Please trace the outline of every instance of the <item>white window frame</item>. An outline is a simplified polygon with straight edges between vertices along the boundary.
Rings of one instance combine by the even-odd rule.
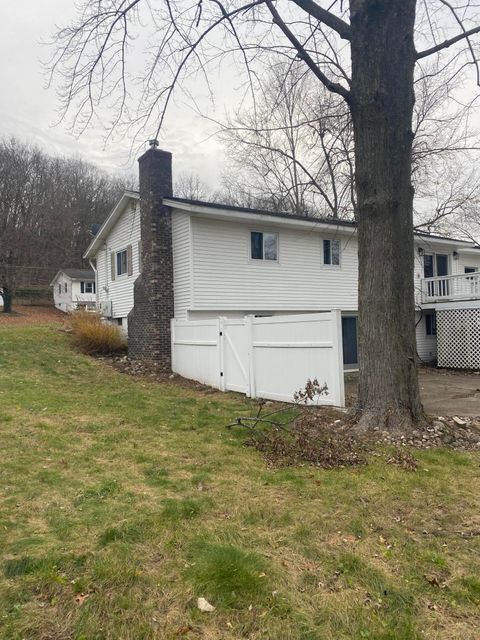
[[[322,266],[327,269],[334,269],[336,270],[341,269],[342,261],[342,251],[341,240],[338,238],[331,238],[325,237],[321,239],[322,247]],[[330,244],[330,259],[331,261],[332,249],[332,242],[338,242],[338,246],[339,264],[325,263],[325,247],[324,242],[329,240]]]
[[[95,294],[95,282],[93,281],[84,281],[84,293],[87,294]],[[91,291],[89,291],[88,292],[87,287],[91,287]]]
[[[275,231],[269,231],[254,229],[250,229],[248,236],[248,251],[249,261],[256,264],[264,263],[277,264],[279,263],[279,233]],[[273,235],[276,239],[276,259],[265,259],[265,243],[264,238],[265,234]],[[262,234],[263,258],[252,258],[252,233]]]
[[[433,272],[434,275],[431,277],[449,277],[452,273],[452,253],[447,253],[435,252],[425,251],[422,257],[422,278],[425,278],[424,271],[424,257],[428,255],[428,256],[432,256]],[[447,276],[437,276],[437,255],[443,256],[447,256],[447,266],[448,272]]]
[[[125,248],[119,250],[115,252],[115,271],[116,279],[121,278],[128,277],[128,254],[126,246]],[[118,256],[123,253],[125,253],[125,271],[120,274],[118,271]]]

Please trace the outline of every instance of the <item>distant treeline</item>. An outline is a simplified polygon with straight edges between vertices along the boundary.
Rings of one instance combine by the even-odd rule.
[[[0,140],[0,289],[9,290],[13,295],[18,287],[33,285],[46,285],[60,267],[82,267],[82,255],[91,239],[90,230],[92,223],[102,223],[126,186],[126,180],[108,174],[82,159],[48,155],[36,147],[11,139]]]

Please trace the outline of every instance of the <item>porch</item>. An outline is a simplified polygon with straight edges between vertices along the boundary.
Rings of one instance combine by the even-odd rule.
[[[480,272],[472,272],[459,275],[451,275],[423,278],[421,282],[421,300],[423,305],[458,301],[475,300],[480,300]]]

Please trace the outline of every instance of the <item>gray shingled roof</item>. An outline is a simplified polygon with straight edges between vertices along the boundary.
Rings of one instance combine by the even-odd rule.
[[[72,279],[77,280],[95,280],[95,275],[93,270],[87,269],[61,269],[60,271]]]

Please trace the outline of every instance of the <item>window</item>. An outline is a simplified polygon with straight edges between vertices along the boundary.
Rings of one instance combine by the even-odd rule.
[[[477,267],[469,267],[465,266],[464,269],[464,273],[467,274],[471,273],[475,273],[479,270],[478,269]]]
[[[423,256],[424,270],[424,278],[439,277],[446,277],[449,273],[449,256],[445,254],[426,254]]]
[[[436,318],[435,312],[429,312],[425,314],[426,334],[426,335],[433,336],[437,335]]]
[[[434,276],[433,257],[433,255],[427,254],[426,253],[423,257],[424,267],[424,278],[429,278]]]
[[[123,275],[127,273],[127,250],[123,250],[116,254],[116,275],[119,276]]]
[[[278,258],[278,233],[251,232],[251,258],[257,260],[261,260],[276,261]]]
[[[60,282],[58,285],[58,293],[61,294],[62,292],[62,287]]]
[[[340,264],[340,240],[323,240],[323,261],[324,265],[339,266]]]
[[[64,292],[67,293],[68,287],[67,282],[65,282],[64,285]]]
[[[95,286],[95,282],[87,281],[88,282],[81,281],[80,286],[82,295],[84,293],[94,294],[96,293]]]

